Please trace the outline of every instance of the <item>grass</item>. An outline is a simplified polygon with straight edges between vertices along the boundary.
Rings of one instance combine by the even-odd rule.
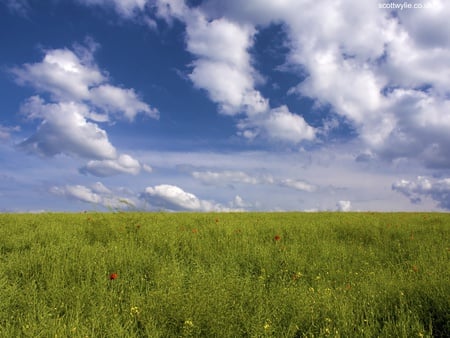
[[[53,214],[0,214],[0,337],[450,337],[450,273],[449,268],[450,246],[450,215],[429,213],[226,213],[222,214],[172,213],[107,213]],[[109,279],[114,272],[118,278]]]

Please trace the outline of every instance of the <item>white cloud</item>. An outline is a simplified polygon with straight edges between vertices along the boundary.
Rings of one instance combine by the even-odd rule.
[[[193,62],[194,69],[189,77],[193,81],[194,85],[207,91],[211,99],[218,104],[222,113],[233,115],[240,113],[255,114],[266,111],[268,107],[268,101],[262,97],[260,93],[254,89],[256,71],[251,66],[248,50],[252,44],[255,31],[252,26],[242,25],[224,18],[208,21],[199,11],[186,12],[184,19],[186,23],[187,43],[187,50],[199,58]]]
[[[88,117],[99,122],[108,120],[107,116],[122,117],[132,121],[138,113],[143,113],[153,118],[159,118],[158,111],[139,99],[134,89],[121,88],[110,84],[106,72],[102,72],[94,62],[93,53],[98,46],[93,41],[88,39],[87,43],[88,47],[84,47],[80,45],[75,46],[75,52],[68,49],[55,49],[46,51],[42,62],[30,64],[25,64],[21,67],[16,67],[11,70],[19,84],[29,85],[40,91],[49,92],[55,102],[75,102],[93,105],[107,115],[101,115],[94,111]]]
[[[153,168],[150,166],[146,164],[143,164],[142,167],[143,170],[148,173],[152,173],[153,172]]]
[[[414,90],[397,89],[388,95],[391,102],[392,109],[396,111],[396,128],[379,144],[374,149],[384,158],[390,159],[401,158],[416,158],[422,162],[426,167],[450,168],[450,152],[449,148],[450,140],[450,135],[448,131],[450,127],[450,118],[447,113],[450,109],[450,100],[436,97],[430,92],[425,92]]]
[[[149,0],[76,0],[79,2],[86,5],[92,6],[96,6],[113,7],[118,14],[126,18],[130,18],[140,12],[144,11],[146,5]]]
[[[321,1],[317,2],[293,0],[278,1],[256,0],[241,1],[237,0],[222,1],[208,0],[201,5],[202,14],[211,20],[227,20],[241,26],[266,27],[272,23],[281,24],[287,34],[289,50],[286,65],[300,68],[306,77],[289,92],[313,98],[321,109],[328,104],[333,112],[341,116],[354,127],[363,146],[385,158],[393,160],[404,157],[413,158],[417,155],[414,151],[418,146],[423,162],[428,166],[450,167],[448,159],[449,140],[447,135],[440,131],[435,121],[442,121],[442,130],[447,123],[450,81],[450,31],[441,28],[449,21],[450,9],[443,0],[432,0],[433,8],[397,11],[393,16],[389,10],[379,9],[377,0]],[[253,138],[260,133],[261,122],[245,121],[240,124],[243,137]],[[287,140],[298,141],[300,133],[294,134],[279,132],[274,128],[271,136],[285,135]],[[410,104],[411,111],[406,113],[406,95],[417,102]],[[433,115],[427,123],[418,122],[428,115]],[[326,135],[326,131],[318,130],[319,134]],[[328,128],[325,120],[323,128]],[[267,123],[272,119],[269,115]]]
[[[125,154],[120,154],[117,158],[113,159],[99,160],[93,160],[88,162],[85,166],[80,169],[80,172],[84,173],[88,173],[100,177],[104,177],[116,175],[121,174],[129,174],[136,175],[140,172],[141,168],[141,164],[135,159],[129,155]]]
[[[57,100],[83,100],[89,98],[89,87],[100,84],[106,80],[105,76],[100,72],[96,65],[90,64],[86,64],[73,52],[67,49],[47,50],[41,63],[28,64],[28,62],[21,67],[17,67],[12,70],[20,84],[27,84],[39,90],[51,93]]]
[[[101,182],[97,182],[90,187],[82,185],[76,185],[54,186],[50,188],[50,192],[55,195],[61,196],[70,199],[90,204],[93,206],[101,206],[110,209],[127,209],[135,207],[135,202],[131,199],[119,196],[106,187]]]
[[[29,119],[42,120],[34,134],[19,144],[22,149],[45,156],[53,156],[59,154],[91,159],[81,171],[90,173],[97,176],[109,176],[122,173],[137,175],[142,167],[138,161],[125,154],[119,155],[109,140],[106,131],[100,128],[97,122],[105,122],[115,118],[124,118],[130,121],[134,120],[137,114],[143,113],[153,118],[158,118],[159,114],[157,110],[140,100],[134,89],[127,89],[114,86],[108,83],[109,79],[104,71],[100,71],[94,60],[93,53],[98,46],[92,39],[86,39],[85,43],[87,47],[80,45],[74,45],[74,51],[67,49],[59,49],[47,50],[42,61],[32,64],[25,64],[21,67],[12,68],[12,72],[19,83],[30,85],[38,90],[50,93],[53,103],[45,103],[41,97],[35,96],[30,98],[22,105],[21,112]]]
[[[291,113],[286,105],[277,108],[273,109],[266,113],[260,115],[256,117],[252,117],[242,121],[238,124],[238,128],[242,130],[243,137],[248,136],[252,138],[256,135],[261,134],[265,136],[268,140],[286,142],[295,144],[305,140],[313,140],[315,137],[315,129],[309,125],[307,123],[301,116]]]
[[[288,179],[282,179],[284,180],[280,180],[278,184],[281,186],[283,186],[295,189],[301,191],[310,192],[314,192],[317,188],[316,186],[300,180]]]
[[[68,185],[63,187],[52,187],[50,190],[51,193],[58,195],[63,196],[84,202],[89,203],[95,204],[99,204],[102,200],[99,194],[95,193],[90,188],[80,185],[71,186],[73,185]]]
[[[118,115],[123,114],[128,120],[133,121],[135,117],[138,113],[144,113],[153,118],[158,118],[159,114],[158,111],[140,100],[133,89],[124,89],[107,84],[90,89],[90,101],[96,106],[106,111]]]
[[[0,124],[0,140],[6,140],[10,138],[11,134],[11,133],[16,132],[20,130],[20,127],[18,126],[5,126]]]
[[[244,115],[245,117],[238,122],[239,134],[250,139],[260,136],[270,141],[282,141],[295,144],[305,140],[312,140],[315,136],[315,131],[301,116],[291,113],[286,106],[270,109],[269,101],[255,88],[261,77],[252,65],[249,50],[253,44],[256,31],[254,25],[243,22],[234,21],[225,17],[209,18],[199,10],[184,7],[172,15],[186,22],[186,36],[187,50],[193,54],[197,59],[192,62],[193,69],[189,77],[196,87],[206,90],[211,100],[218,104],[220,113],[231,115]],[[169,6],[169,14],[172,6],[180,6],[179,2],[175,5],[170,1]]]
[[[72,102],[63,102],[59,103],[45,104],[41,98],[37,96],[33,96],[25,102],[21,108],[21,112],[30,118],[43,119],[35,134],[25,140],[18,145],[28,151],[37,153],[44,156],[53,156],[62,153],[77,156],[84,158],[105,159],[112,159],[116,157],[116,150],[113,145],[109,142],[107,134],[104,130],[100,129],[97,124],[86,121],[85,117],[89,112],[88,106],[83,104]]]
[[[194,178],[208,184],[225,184],[236,183],[257,184],[262,181],[258,178],[250,176],[244,172],[240,171],[222,171],[218,172],[212,171],[193,171],[191,174]]]
[[[317,187],[302,180],[289,178],[282,179],[276,178],[269,174],[262,174],[250,175],[242,171],[225,170],[223,171],[192,171],[191,174],[194,178],[199,180],[204,183],[208,184],[217,185],[242,184],[259,185],[265,184],[266,185],[274,185],[282,187],[286,187],[300,191],[307,192],[312,192],[316,191]]]
[[[351,202],[346,200],[342,200],[337,202],[336,207],[338,211],[347,212],[351,210]]]
[[[450,210],[450,178],[436,179],[426,177],[422,176],[418,176],[415,182],[403,179],[394,183],[392,189],[406,196],[414,204],[418,204],[422,202],[422,198],[430,198],[436,202],[439,208]]]
[[[110,194],[113,192],[105,186],[100,182],[97,182],[92,185],[92,190],[97,193],[102,194]]]
[[[153,208],[159,208],[176,211],[230,211],[231,209],[223,206],[215,202],[206,200],[202,200],[193,194],[185,191],[178,186],[164,184],[151,187],[147,187],[141,197],[144,200]]]

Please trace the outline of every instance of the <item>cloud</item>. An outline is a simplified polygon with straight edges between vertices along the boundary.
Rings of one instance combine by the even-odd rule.
[[[80,169],[80,172],[84,173],[88,173],[95,176],[100,177],[104,177],[116,175],[121,174],[129,174],[136,175],[140,172],[141,168],[141,164],[135,159],[129,155],[125,154],[120,154],[117,158],[113,159],[101,160],[93,160],[88,162],[85,166]]]
[[[281,24],[287,35],[286,45],[289,49],[284,67],[279,69],[301,69],[299,83],[289,90],[302,98],[308,97],[315,101],[315,109],[329,111],[340,116],[340,120],[351,125],[363,147],[384,159],[415,158],[419,146],[419,155],[426,166],[450,168],[448,136],[441,131],[447,124],[450,88],[450,32],[440,29],[448,20],[450,9],[443,0],[434,0],[430,9],[393,11],[378,8],[377,0],[365,1],[353,0],[316,2],[292,0],[281,1],[251,0],[246,1],[232,0],[226,1],[210,0],[202,3],[198,11],[211,22],[218,20],[232,22],[239,27],[251,27],[261,29],[274,23]],[[284,134],[285,121],[294,120],[294,116],[267,114],[264,120],[253,120],[241,122],[241,135],[250,139],[261,135],[278,139],[281,134],[287,141],[296,142],[302,138],[312,140],[313,130],[305,134],[294,130],[305,130],[303,121],[297,120],[296,127]],[[316,130],[316,134],[327,136],[326,130]],[[279,126],[262,131],[274,122]],[[326,118],[323,122],[323,129],[328,128]],[[427,114],[433,116],[425,123]]]
[[[111,7],[120,15],[126,18],[130,18],[140,12],[144,11],[146,5],[149,0],[77,0],[79,3],[90,6],[96,6]]]
[[[278,180],[278,185],[295,189],[301,191],[309,192],[313,192],[317,190],[316,186],[300,180],[288,179]]]
[[[54,49],[45,51],[45,55],[42,61],[33,64],[27,63],[20,67],[14,67],[11,71],[15,76],[18,83],[22,85],[29,85],[42,92],[50,93],[54,102],[74,102],[87,104],[100,110],[105,116],[93,112],[90,118],[99,121],[104,121],[112,117],[125,118],[130,121],[134,120],[137,114],[142,113],[157,119],[159,115],[158,111],[139,99],[134,89],[119,88],[108,83],[107,73],[99,70],[99,67],[95,64],[93,54],[98,45],[89,38],[86,43],[87,47],[76,45],[73,51],[66,49]]]
[[[288,178],[286,179],[275,178],[271,175],[265,174],[250,175],[242,171],[224,170],[226,171],[192,171],[191,175],[195,178],[206,184],[217,185],[239,184],[262,185],[260,184],[273,185],[294,189],[299,191],[310,192],[316,191],[317,187],[302,180]]]
[[[194,171],[190,174],[195,178],[207,184],[225,184],[236,183],[257,184],[261,182],[260,178],[253,177],[249,175],[242,171],[223,171],[219,172],[211,171]]]
[[[29,85],[41,91],[50,93],[58,100],[82,100],[89,99],[89,91],[90,87],[100,84],[106,80],[105,75],[101,73],[97,66],[88,62],[81,60],[73,51],[66,49],[56,49],[46,51],[42,62],[31,64],[27,63],[20,67],[16,67],[11,70],[15,74],[17,82],[23,85]]]
[[[96,106],[110,113],[117,115],[123,114],[128,120],[133,121],[138,113],[144,113],[153,118],[159,118],[159,112],[140,100],[133,89],[124,89],[107,84],[90,89],[90,101]]]
[[[107,134],[104,130],[100,129],[97,124],[87,121],[85,116],[89,114],[89,108],[84,104],[72,102],[65,102],[46,104],[39,96],[33,96],[24,103],[21,108],[21,113],[32,119],[43,119],[35,134],[31,136],[19,144],[19,147],[27,151],[36,153],[43,156],[53,156],[62,153],[83,158],[104,159],[114,159],[117,155],[116,150],[113,145],[109,142]]]
[[[99,127],[98,123],[124,118],[132,122],[137,115],[142,113],[153,118],[159,118],[159,112],[141,100],[133,89],[120,88],[109,83],[107,72],[101,71],[95,63],[93,54],[99,46],[93,40],[88,38],[83,45],[75,44],[73,50],[65,49],[57,49],[47,50],[42,61],[33,64],[27,63],[20,67],[16,67],[11,70],[19,84],[30,85],[39,91],[49,92],[52,103],[47,103],[39,96],[34,96],[25,101],[21,108],[21,113],[26,116],[28,120],[37,120],[41,121],[35,133],[17,145],[28,152],[50,157],[59,154],[91,159],[80,171],[102,177],[124,173],[137,175],[141,168],[140,162],[125,154],[119,154],[110,142],[106,131]]]
[[[11,134],[11,133],[16,132],[20,130],[20,127],[18,126],[5,126],[0,124],[0,140],[6,140],[10,138]]]
[[[422,202],[422,198],[430,198],[436,202],[439,208],[450,210],[450,178],[434,179],[422,176],[418,176],[415,182],[403,179],[394,183],[392,186],[392,190],[396,191],[409,198],[412,204],[418,204]]]
[[[272,141],[278,141],[296,144],[305,140],[314,140],[316,132],[314,128],[307,124],[307,123],[301,116],[291,113],[287,107],[288,106],[280,106],[280,107],[273,109],[266,113],[243,120],[238,124],[238,128],[241,130],[240,134],[245,137],[252,139],[258,135],[262,135]]]
[[[391,102],[392,109],[396,111],[396,127],[375,150],[384,158],[389,159],[402,158],[418,158],[425,166],[435,168],[450,168],[450,149],[449,151],[450,137],[448,131],[450,127],[450,118],[447,112],[450,111],[450,100],[437,97],[431,92],[425,92],[418,90],[414,90],[396,89],[389,94],[389,98]]]
[[[311,140],[315,138],[315,131],[302,117],[289,111],[286,106],[271,109],[268,101],[255,87],[260,81],[261,77],[253,67],[249,50],[253,46],[256,29],[254,25],[247,22],[239,22],[222,16],[215,18],[207,17],[200,9],[191,9],[175,1],[159,1],[164,9],[164,17],[171,15],[185,22],[186,26],[186,40],[187,50],[197,58],[192,63],[193,70],[188,76],[196,87],[205,90],[212,101],[218,104],[219,112],[229,115],[239,116],[238,127],[238,135],[248,138],[262,137],[270,141],[281,141],[295,144],[305,140]]]
[[[347,212],[351,210],[351,202],[346,200],[342,200],[337,202],[336,207],[337,210],[343,212]]]
[[[30,4],[29,6],[28,0],[3,0],[2,2],[7,6],[10,11],[24,17],[27,17],[30,9]]]
[[[109,209],[127,209],[135,207],[135,202],[128,198],[117,196],[109,189],[105,187],[102,183],[97,182],[90,187],[82,185],[76,185],[54,186],[50,188],[50,193],[70,199],[97,206],[102,206]]]
[[[144,200],[153,208],[160,208],[175,211],[230,211],[231,209],[214,202],[200,199],[193,194],[185,191],[177,186],[164,184],[151,187],[147,187],[141,197]]]
[[[194,85],[207,91],[212,101],[218,103],[222,113],[232,115],[245,112],[249,114],[254,114],[266,111],[268,107],[268,101],[262,97],[260,93],[254,89],[256,71],[251,66],[248,51],[253,42],[254,29],[250,26],[236,23],[224,18],[208,21],[200,12],[190,11],[185,15],[187,43],[187,50],[198,58],[193,63],[194,69],[189,76]]]

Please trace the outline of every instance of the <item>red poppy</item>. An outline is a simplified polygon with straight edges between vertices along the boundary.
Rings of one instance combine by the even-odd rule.
[[[277,234],[274,238],[275,241],[277,241],[281,240],[281,237],[278,235]]]
[[[118,274],[116,273],[111,273],[109,277],[110,280],[114,280],[118,278]]]

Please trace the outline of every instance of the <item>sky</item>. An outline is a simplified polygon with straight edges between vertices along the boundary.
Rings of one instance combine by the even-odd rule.
[[[450,4],[445,0],[408,1],[350,0],[189,0],[0,0],[0,212],[19,212],[107,210],[184,211],[448,211],[450,207],[450,19]]]

